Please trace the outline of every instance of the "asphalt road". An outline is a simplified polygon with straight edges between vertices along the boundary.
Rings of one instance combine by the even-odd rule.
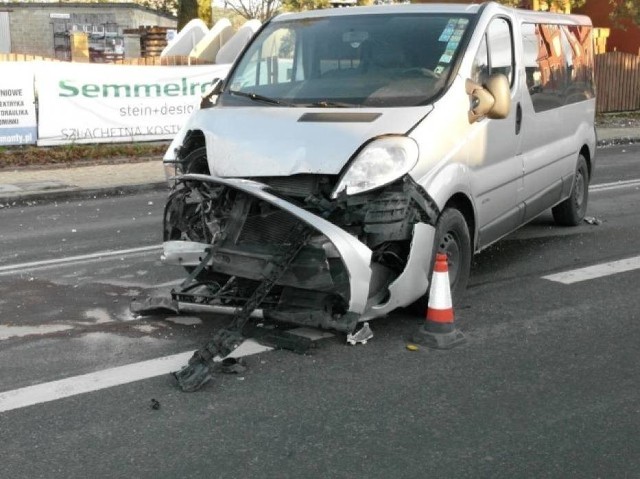
[[[15,478],[163,478],[186,477],[245,478],[418,478],[634,478],[640,469],[640,312],[638,257],[640,253],[640,183],[618,183],[640,179],[640,145],[600,149],[587,215],[599,221],[573,228],[555,228],[548,213],[475,257],[468,294],[455,312],[457,325],[467,335],[467,344],[451,351],[408,351],[404,346],[423,319],[404,312],[371,323],[375,336],[367,345],[347,346],[343,334],[319,340],[309,356],[274,350],[246,357],[248,370],[240,375],[222,375],[196,394],[180,393],[168,374],[151,375],[158,359],[191,352],[228,320],[223,317],[131,317],[128,301],[140,294],[167,290],[183,277],[181,271],[159,263],[163,193],[0,209],[0,412],[1,476]],[[629,271],[618,273],[621,263],[609,264],[606,275],[566,284],[543,277],[622,259]],[[150,378],[123,382],[123,377],[147,373]],[[80,388],[101,381],[102,387],[79,394]]]

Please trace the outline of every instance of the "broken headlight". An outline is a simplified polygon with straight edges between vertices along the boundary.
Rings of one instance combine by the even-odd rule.
[[[178,161],[172,160],[174,161],[164,161],[163,166],[166,180],[169,186],[172,187],[176,185],[175,178],[182,174]]]
[[[353,195],[383,186],[394,181],[404,175],[414,167],[418,159],[418,146],[413,139],[401,136],[390,136],[377,139],[367,144],[353,160],[339,181],[331,196],[335,199],[344,189],[347,195]]]

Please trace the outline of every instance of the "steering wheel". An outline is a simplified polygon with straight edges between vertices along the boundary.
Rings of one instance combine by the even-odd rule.
[[[440,74],[437,73],[432,70],[426,68],[418,67],[413,67],[404,70],[401,72],[403,76],[421,76],[431,78],[436,78],[436,79],[440,78]]]

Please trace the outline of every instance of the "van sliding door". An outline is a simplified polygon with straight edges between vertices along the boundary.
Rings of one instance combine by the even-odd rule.
[[[525,203],[525,220],[530,220],[546,209],[556,204],[569,193],[578,155],[578,145],[576,134],[581,122],[588,121],[586,88],[582,84],[577,85],[581,77],[582,63],[587,56],[579,54],[579,42],[573,47],[567,35],[572,34],[568,28],[557,24],[522,24],[523,53],[525,65],[525,79],[527,92],[523,96],[523,145],[524,187],[520,200]]]

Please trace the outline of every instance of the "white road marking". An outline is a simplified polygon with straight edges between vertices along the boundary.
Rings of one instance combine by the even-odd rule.
[[[128,383],[165,374],[179,369],[186,364],[193,352],[183,353],[128,365],[55,381],[22,388],[16,390],[0,393],[0,412],[8,411],[72,396]]]
[[[159,284],[138,282],[127,281],[107,279],[101,279],[94,281],[94,283],[119,287],[131,288],[148,289],[158,289],[170,287],[179,285],[183,283],[185,279],[178,279]],[[185,277],[186,279],[186,272]]]
[[[89,254],[31,262],[2,266],[0,266],[0,275],[4,275],[22,271],[28,271],[63,265],[68,265],[93,261],[99,260],[116,256],[126,256],[148,252],[162,249],[162,245],[155,245],[135,248],[119,250],[98,252]]]
[[[544,276],[541,278],[553,281],[565,284],[571,284],[611,275],[630,271],[640,269],[640,256],[604,263],[582,268]]]
[[[39,384],[0,393],[0,413],[73,396],[130,383],[163,375],[179,370],[188,363],[189,358],[193,355],[193,350],[173,355],[131,364],[46,383]],[[272,350],[273,348],[262,345],[253,340],[247,339],[228,357],[244,357]],[[315,340],[325,337],[333,336],[333,334],[324,332],[320,334],[308,328],[301,328],[288,331]]]
[[[164,318],[164,320],[175,324],[187,326],[192,326],[202,324],[202,320],[198,317],[186,316],[176,316],[174,317],[170,316]]]
[[[3,412],[95,391],[167,374],[179,370],[188,363],[189,358],[193,355],[193,351],[178,354],[104,370],[51,382],[30,386],[11,391],[0,393],[0,412]],[[248,340],[229,356],[240,357],[267,351],[273,349],[258,344],[251,340]]]
[[[640,179],[635,179],[633,180],[617,181],[615,182],[596,184],[590,186],[588,191],[593,193],[597,192],[606,191],[617,189],[637,187],[640,187]]]
[[[9,326],[0,324],[0,341],[15,337],[22,337],[34,335],[44,335],[63,331],[73,329],[72,325],[47,324],[36,326]]]
[[[155,284],[151,287],[156,288],[163,288],[172,286],[176,286],[182,284],[185,280],[185,278],[181,279],[178,279],[163,283],[157,284]]]

